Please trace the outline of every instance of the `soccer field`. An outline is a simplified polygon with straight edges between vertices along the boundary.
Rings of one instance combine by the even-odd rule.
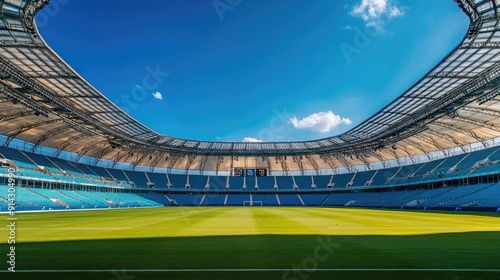
[[[500,279],[500,215],[495,213],[433,212],[332,208],[238,207],[163,208],[23,213],[16,213],[16,274],[8,274],[6,260],[10,245],[6,244],[9,233],[7,226],[0,227],[0,251],[4,258],[1,278],[16,279],[202,279],[443,279]],[[6,225],[8,215],[1,215]]]

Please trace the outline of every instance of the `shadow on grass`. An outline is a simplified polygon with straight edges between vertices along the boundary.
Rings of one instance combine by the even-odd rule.
[[[119,280],[164,279],[366,279],[499,279],[500,271],[480,271],[484,269],[500,269],[500,232],[473,232],[471,233],[459,233],[401,236],[375,236],[264,235],[122,239],[28,243],[16,244],[16,273],[0,273],[0,278],[17,279],[112,279]],[[474,271],[458,271],[454,270],[436,271],[374,271],[369,269],[394,269],[478,269]],[[0,244],[0,251],[4,257],[2,270],[6,271],[8,267],[6,254],[10,245]],[[71,273],[61,272],[39,272],[33,273],[21,272],[28,270],[79,270]],[[150,269],[196,269],[193,271],[136,271]],[[204,269],[250,269],[246,271],[200,271]],[[353,269],[348,271],[313,271],[317,269]],[[271,269],[268,271],[252,271],[252,269]],[[98,272],[84,272],[80,270],[98,270]],[[118,270],[113,273],[108,270]]]

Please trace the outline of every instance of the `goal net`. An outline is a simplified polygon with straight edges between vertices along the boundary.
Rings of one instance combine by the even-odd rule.
[[[244,201],[243,206],[262,206],[262,201]]]

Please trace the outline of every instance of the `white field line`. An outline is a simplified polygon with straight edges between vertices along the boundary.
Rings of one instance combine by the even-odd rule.
[[[302,268],[298,269],[288,268],[215,268],[211,269],[195,268],[163,269],[158,269],[55,269],[15,270],[19,273],[95,273],[118,272],[282,272],[291,271],[314,272],[322,271],[329,272],[343,272],[341,271],[350,272],[500,272],[500,269],[476,268],[326,268],[308,269]],[[0,273],[11,273],[9,270],[0,270]]]

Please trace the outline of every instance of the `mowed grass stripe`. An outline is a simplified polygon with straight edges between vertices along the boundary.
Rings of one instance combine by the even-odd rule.
[[[298,269],[290,268],[232,268],[194,269],[170,269],[166,268],[164,269],[159,268],[155,269],[101,269],[97,270],[95,269],[84,270],[80,269],[68,270],[18,270],[15,272],[24,273],[92,273],[115,272],[277,272],[298,271],[311,272],[326,271],[335,272],[340,271],[357,272],[361,271],[372,272],[396,272],[400,271],[405,272],[500,272],[500,269],[488,269],[466,268],[317,268],[313,269],[303,268]],[[0,273],[12,273],[8,271],[0,271]]]
[[[187,225],[180,232],[172,233],[175,236],[206,236],[209,231],[212,236],[238,235],[245,234],[258,234],[258,227],[252,215],[252,210],[248,208],[233,208],[205,207],[200,207],[201,211],[198,212],[189,219]],[[206,211],[210,209],[210,213]],[[197,211],[195,208],[193,211]]]
[[[482,273],[485,279],[493,279],[500,269],[500,232],[498,215],[465,215],[461,213],[437,213],[356,209],[277,207],[170,207],[166,208],[47,213],[19,213],[16,249],[17,270],[35,271],[32,278],[36,280],[36,270],[64,271],[60,273],[45,272],[44,278],[62,277],[78,279],[80,270],[110,271],[136,271],[137,279],[163,279],[161,273],[170,273],[172,279],[181,279],[186,270],[192,270],[184,279],[281,279],[284,271],[273,271],[282,269],[307,268],[307,261],[315,260],[314,275],[332,279],[332,271],[357,271],[357,276],[367,279],[398,279],[413,269],[423,279],[453,279],[449,273],[456,273],[465,279],[473,275],[471,271],[452,271],[456,269],[472,269]],[[112,279],[114,275],[97,272],[91,275],[93,279]],[[9,250],[5,239],[1,239],[0,252]],[[325,250],[321,244],[338,244],[330,251]],[[315,258],[317,247],[325,257],[320,260]],[[31,273],[23,273],[22,279],[31,279]],[[159,268],[169,269],[173,271],[159,271],[156,275],[154,270]],[[0,229],[0,234],[7,236],[6,229]],[[397,272],[391,269],[404,269]]]
[[[299,266],[307,259],[313,258],[315,251],[321,243],[333,243],[338,245],[327,257],[318,262],[317,266],[321,268],[391,268],[395,267],[412,268],[493,268],[500,269],[499,255],[500,247],[500,236],[498,232],[480,232],[478,233],[461,233],[407,236],[347,236],[271,235],[188,237],[87,240],[52,242],[24,243],[16,245],[16,253],[19,269],[122,269],[152,269],[160,267],[177,268],[278,268]],[[0,249],[7,250],[7,245],[1,244]],[[327,252],[323,249],[322,256]]]
[[[335,209],[320,209],[324,211],[318,212],[313,211],[309,208],[305,208],[304,211],[298,211],[294,208],[285,208],[275,210],[283,215],[289,217],[296,222],[309,229],[310,232],[314,232],[314,234],[318,234],[333,235],[342,233],[338,229],[350,228],[350,233],[361,227],[365,227],[360,218],[355,215],[348,216],[344,215],[339,215]]]
[[[252,211],[254,220],[256,221],[260,234],[307,234],[311,235],[318,234],[322,234],[321,226],[311,227],[296,218],[299,211],[285,211],[280,208],[256,207]]]
[[[268,207],[172,207],[168,208],[128,209],[98,211],[25,213],[17,214],[18,242],[102,239],[146,237],[199,236],[271,234],[370,235],[377,234],[384,235],[407,235],[454,232],[500,231],[500,224],[497,217],[448,213],[430,213],[410,211],[389,211],[358,209],[318,208]],[[2,227],[0,233],[9,229]]]
[[[209,217],[218,215],[222,212],[212,208],[187,208],[173,207],[166,209],[124,209],[100,211],[37,213],[24,213],[18,214],[18,232],[17,237],[19,242],[30,241],[53,241],[68,240],[129,238],[139,237],[186,236],[185,230],[198,221],[202,222]]]
[[[332,208],[329,211],[323,208],[306,208],[299,214],[310,214],[312,219],[323,217],[331,221],[338,234],[423,234],[436,233],[459,232],[481,231],[500,230],[500,223],[498,223],[499,214],[488,215],[478,214],[480,215],[451,212],[431,213],[433,212],[370,209],[344,208]]]

